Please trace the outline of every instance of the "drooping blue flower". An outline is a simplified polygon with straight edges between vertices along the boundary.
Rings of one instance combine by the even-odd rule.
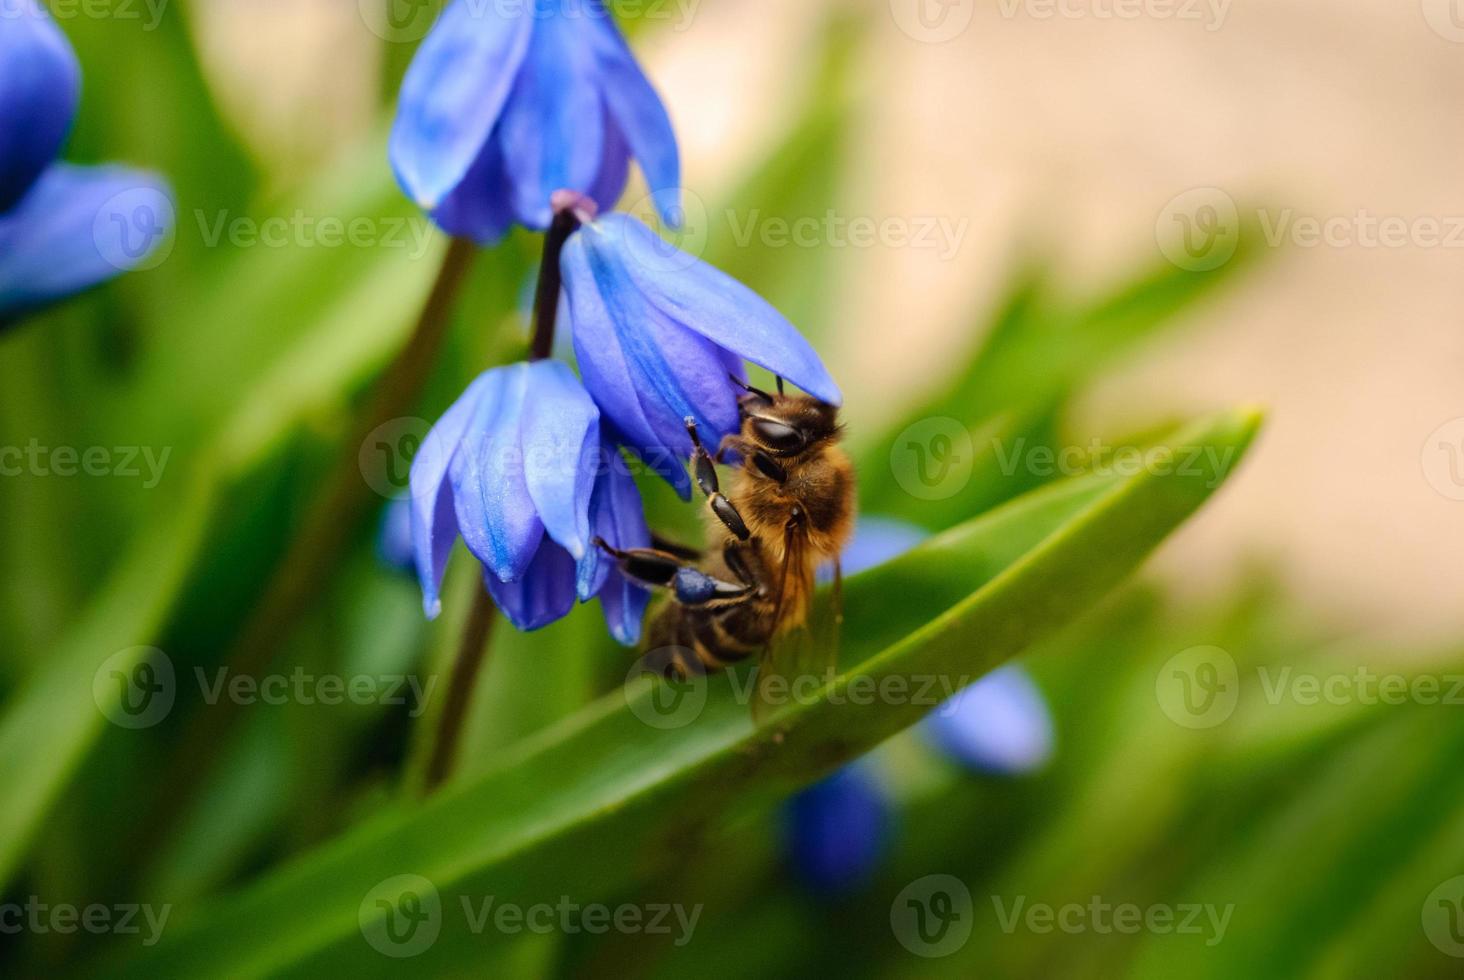
[[[633,484],[622,484],[612,469],[601,466],[599,413],[587,392],[565,364],[547,360],[493,369],[480,376],[434,426],[413,460],[410,480],[413,542],[428,617],[440,612],[439,589],[452,546],[459,534],[485,569],[485,584],[501,610],[521,630],[539,629],[567,614],[577,599],[599,594],[616,637],[634,641],[644,603],[631,596],[607,573],[581,586],[577,563],[590,560],[595,533],[616,547],[646,547],[650,541],[642,517],[638,526],[628,512],[641,506]],[[595,499],[603,501],[591,520]]]
[[[691,483],[683,464],[693,449],[684,422],[695,418],[705,443],[712,447],[738,427],[737,390],[728,375],[743,376],[743,360],[758,364],[829,404],[840,404],[841,393],[814,350],[791,323],[762,298],[724,273],[673,247],[633,217],[615,213],[603,215],[571,236],[562,253],[561,265],[576,356],[584,382],[614,430],[614,436],[688,497]]]
[[[0,326],[17,316],[100,283],[141,264],[171,226],[173,210],[164,183],[151,174],[117,166],[79,167],[55,162],[76,113],[80,89],[80,69],[67,40],[37,0],[0,0]]]
[[[1007,665],[989,674],[959,692],[921,723],[926,736],[944,755],[977,772],[1000,775],[1019,775],[1042,769],[1052,757],[1055,741],[1053,720],[1046,702],[1032,678],[1017,665]]]
[[[424,41],[406,75],[390,146],[391,162],[404,189],[447,231],[487,244],[498,240],[513,222],[541,231],[551,222],[551,194],[562,189],[586,194],[606,210],[616,203],[626,184],[631,157],[639,162],[663,219],[675,224],[679,199],[679,154],[669,118],[601,0],[454,0]]]
[[[869,879],[887,848],[893,824],[892,805],[889,795],[867,763],[855,763],[843,768],[790,798],[785,809],[785,848],[796,874],[815,890],[827,894],[846,893]]]

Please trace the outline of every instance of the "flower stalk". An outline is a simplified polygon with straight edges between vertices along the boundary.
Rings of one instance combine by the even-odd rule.
[[[473,692],[488,660],[496,608],[486,588],[474,590],[474,598],[455,657],[445,703],[431,750],[423,790],[429,794],[447,780],[454,767]],[[577,194],[561,191],[553,196],[554,215],[545,238],[534,298],[534,324],[530,344],[529,361],[545,360],[552,356],[562,287],[560,257],[567,241],[585,220],[592,220],[596,207],[592,201]]]

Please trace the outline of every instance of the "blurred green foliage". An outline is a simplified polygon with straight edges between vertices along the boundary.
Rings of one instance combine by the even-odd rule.
[[[393,973],[404,967],[363,942],[357,909],[371,885],[395,873],[428,873],[452,894],[705,906],[694,941],[682,947],[636,935],[472,936],[450,930],[415,967],[424,974],[720,976],[1450,976],[1455,963],[1428,940],[1426,896],[1464,867],[1464,784],[1453,765],[1464,729],[1446,706],[1304,705],[1271,697],[1268,671],[1349,672],[1361,659],[1387,672],[1387,650],[1368,657],[1293,614],[1260,568],[1247,593],[1184,606],[1153,584],[1134,587],[1070,625],[1221,482],[1097,476],[1043,489],[1046,478],[1002,466],[995,444],[1061,448],[1072,400],[1106,369],[1238,279],[1248,255],[1211,274],[1149,266],[1094,296],[1071,295],[1040,254],[1014,268],[1004,297],[972,297],[972,348],[926,390],[901,393],[908,411],[854,440],[864,509],[951,532],[906,559],[853,580],[844,668],[977,673],[1023,651],[1058,716],[1059,754],[1048,772],[1013,782],[974,778],[935,760],[900,729],[917,719],[912,710],[801,708],[760,733],[719,687],[695,725],[668,732],[638,723],[622,689],[632,658],[608,640],[593,607],[531,637],[499,629],[471,705],[460,769],[442,795],[420,802],[424,739],[441,705],[256,705],[217,746],[200,793],[174,800],[180,735],[207,705],[192,682],[160,725],[135,731],[108,724],[99,666],[129,671],[159,647],[181,676],[211,675],[282,555],[317,484],[343,446],[363,394],[404,341],[446,244],[434,236],[425,256],[389,249],[209,245],[199,218],[310,215],[421,221],[393,184],[383,149],[391,96],[410,48],[383,44],[380,127],[289,187],[268,186],[200,69],[190,6],[170,4],[156,32],[107,16],[65,20],[88,77],[71,159],[125,159],[169,174],[179,202],[178,235],[164,264],[43,314],[0,340],[0,444],[167,449],[163,480],[0,478],[0,696],[0,871],[6,901],[169,904],[173,920],[155,949],[124,936],[24,932],[0,937],[0,962],[9,974],[131,970],[135,975]],[[415,584],[377,562],[372,528],[363,528],[347,557],[321,577],[310,610],[275,655],[276,670],[446,678],[477,576],[461,554],[451,568],[442,619],[424,622]],[[895,849],[859,893],[833,900],[806,893],[783,867],[773,815],[780,796],[883,741],[875,756],[901,806]],[[859,107],[853,82],[867,36],[854,16],[831,23],[790,131],[716,206],[796,217],[837,205]],[[480,257],[416,415],[434,419],[476,372],[522,352],[522,299],[538,244],[522,234]],[[788,311],[820,345],[836,342],[837,259],[828,250],[744,248],[714,225],[706,255]],[[1095,896],[1112,905],[1231,908],[1225,935],[1002,928],[1000,911],[1016,902],[1082,906]],[[972,936],[946,959],[914,956],[891,925],[892,901],[930,874],[955,875],[973,895]],[[1213,728],[1178,725],[1155,692],[1172,657],[1204,643],[1235,659],[1238,709]],[[891,460],[912,424],[944,417],[973,435],[972,475],[962,493],[932,501],[907,493]],[[1233,413],[1185,430],[1157,418],[1153,437],[1242,449],[1255,420]],[[688,538],[698,519],[663,488],[647,489],[654,525]],[[1464,668],[1464,654],[1444,650],[1422,661],[1435,676]]]

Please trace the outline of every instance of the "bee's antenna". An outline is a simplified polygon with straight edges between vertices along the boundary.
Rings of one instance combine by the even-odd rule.
[[[770,403],[773,401],[773,397],[766,392],[752,386],[746,382],[734,375],[728,375],[734,384],[749,394],[756,396]],[[781,378],[780,380],[780,394],[781,392]]]
[[[784,385],[784,380],[782,376],[777,376],[776,381],[778,393],[780,396],[785,394]]]

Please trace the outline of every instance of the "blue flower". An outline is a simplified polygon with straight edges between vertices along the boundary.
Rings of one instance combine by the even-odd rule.
[[[90,287],[141,264],[171,222],[172,208],[164,184],[152,175],[116,166],[80,167],[55,162],[76,113],[80,89],[80,67],[66,39],[37,0],[0,0],[0,323]]]
[[[645,603],[618,574],[580,574],[579,564],[599,561],[590,543],[596,533],[616,547],[646,547],[650,542],[643,518],[635,519],[641,503],[628,474],[599,464],[601,446],[598,410],[574,374],[562,363],[545,360],[489,370],[478,378],[434,426],[413,460],[411,473],[412,535],[427,615],[434,618],[440,610],[440,586],[452,545],[459,535],[485,568],[485,584],[501,610],[521,630],[539,629],[567,614],[576,600],[599,596],[616,637],[633,644]]]
[[[415,572],[415,553],[412,537],[412,510],[409,497],[403,496],[391,500],[382,511],[376,542],[377,557],[383,565],[395,571],[409,573]]]
[[[955,761],[978,772],[1001,775],[1019,775],[1042,769],[1052,757],[1055,738],[1052,717],[1040,690],[1026,672],[1013,664],[995,671],[962,690],[921,723],[926,737],[941,751]]]
[[[614,437],[668,479],[685,497],[690,495],[690,478],[680,461],[690,457],[692,446],[685,427],[686,418],[695,418],[705,443],[712,447],[739,426],[736,390],[728,375],[742,376],[746,359],[790,381],[814,397],[837,406],[841,393],[811,346],[785,318],[751,290],[703,262],[670,246],[642,223],[624,214],[606,214],[575,232],[566,245],[560,260],[576,356],[585,384],[613,428]]]
[[[867,765],[857,763],[843,768],[790,798],[785,809],[785,847],[796,873],[816,891],[835,894],[851,891],[869,878],[886,850],[892,827],[892,807],[888,794]]]
[[[672,221],[678,209],[680,176],[677,144],[667,113],[600,0],[454,0],[425,40],[405,77],[390,146],[391,161],[402,186],[446,231],[488,244],[499,239],[513,222],[542,231],[551,224],[551,194],[560,189],[584,193],[608,210],[625,188],[631,157],[640,163],[663,219]]]

